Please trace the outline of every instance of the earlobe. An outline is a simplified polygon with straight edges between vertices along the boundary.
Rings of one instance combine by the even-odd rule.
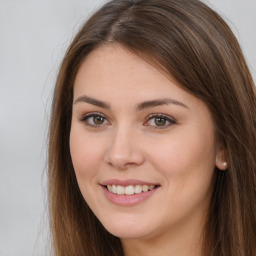
[[[219,147],[218,151],[217,151],[215,164],[218,169],[222,171],[224,171],[228,169],[227,155],[226,148],[225,149],[223,145],[222,147]]]
[[[216,159],[216,167],[220,170],[224,171],[227,170],[228,167],[228,163],[225,161],[217,161]]]

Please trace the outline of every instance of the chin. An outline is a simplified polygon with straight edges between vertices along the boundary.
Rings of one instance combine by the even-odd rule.
[[[102,223],[102,224],[108,232],[117,237],[124,239],[135,239],[142,238],[148,235],[148,233],[150,233],[149,229],[150,225],[149,224],[147,225],[144,224],[142,225],[132,221],[127,220],[125,221],[111,221],[106,223]]]

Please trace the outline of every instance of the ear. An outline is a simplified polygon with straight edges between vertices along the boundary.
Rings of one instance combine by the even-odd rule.
[[[228,160],[226,147],[221,143],[218,144],[220,145],[217,145],[216,157],[215,164],[218,169],[223,171],[227,170],[228,166]]]

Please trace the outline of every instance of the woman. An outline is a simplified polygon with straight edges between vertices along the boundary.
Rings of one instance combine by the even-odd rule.
[[[255,89],[252,79],[237,41],[228,26],[213,10],[197,0],[113,0],[106,4],[86,22],[70,45],[61,66],[54,94],[50,132],[49,155],[49,184],[50,218],[55,255],[182,255],[243,256],[254,255],[256,248],[256,189],[255,171],[256,133],[256,112]]]

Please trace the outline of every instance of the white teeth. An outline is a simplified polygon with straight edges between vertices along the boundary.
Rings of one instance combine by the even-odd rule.
[[[120,195],[123,195],[125,192],[125,188],[123,186],[119,186],[118,184],[117,188],[116,193]]]
[[[125,189],[125,193],[126,195],[130,195],[134,194],[134,189],[135,191],[134,186],[130,185],[131,186],[126,186]]]
[[[111,191],[116,194],[117,193],[117,189],[116,185],[112,185],[112,187],[110,191]]]
[[[132,186],[134,185],[130,185],[123,187],[125,186],[115,185],[107,185],[107,189],[111,192],[115,194],[122,195],[132,195],[136,193],[137,194],[144,192],[150,191],[154,189],[157,186],[153,185],[138,185]]]
[[[150,185],[149,188],[149,190],[153,190],[155,187],[155,185]]]
[[[140,185],[136,185],[135,188],[135,193],[137,194],[142,192],[142,186]]]
[[[143,192],[144,192],[148,191],[149,187],[148,185],[143,185],[142,188]]]

